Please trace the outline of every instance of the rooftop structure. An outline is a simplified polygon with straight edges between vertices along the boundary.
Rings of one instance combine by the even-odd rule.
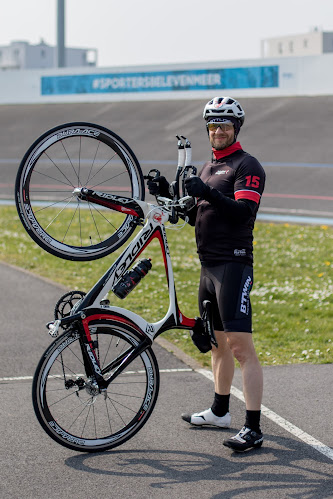
[[[32,45],[25,41],[14,41],[8,46],[0,46],[0,70],[40,69],[44,69],[57,67],[57,48],[46,44],[42,39],[38,45]],[[65,67],[95,67],[97,64],[97,49],[69,48],[65,48]]]
[[[261,41],[261,57],[264,58],[286,57],[295,56],[320,55],[333,52],[333,32],[325,32],[315,27],[313,30],[307,33],[266,39]]]

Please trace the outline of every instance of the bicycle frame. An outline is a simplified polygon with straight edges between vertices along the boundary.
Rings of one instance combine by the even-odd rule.
[[[73,193],[83,202],[90,201],[105,207],[129,215],[126,224],[143,225],[143,227],[123,252],[87,294],[73,308],[70,316],[48,324],[49,331],[52,336],[57,336],[59,327],[68,325],[75,322],[79,325],[81,339],[81,347],[88,375],[94,375],[99,386],[103,389],[138,355],[145,349],[150,346],[156,337],[165,331],[173,328],[192,329],[200,322],[202,318],[187,318],[180,310],[178,306],[173,272],[165,225],[170,219],[170,223],[177,223],[178,217],[175,211],[175,200],[177,206],[184,209],[189,201],[193,205],[193,198],[185,196],[179,200],[179,180],[182,173],[184,179],[191,169],[196,172],[195,168],[191,166],[191,145],[187,139],[178,137],[178,164],[176,174],[176,179],[173,183],[174,201],[167,198],[157,198],[160,205],[83,188],[76,188]],[[144,250],[154,239],[158,240],[162,251],[169,294],[169,304],[167,313],[162,319],[154,323],[150,323],[136,313],[124,308],[110,305],[106,297],[116,284]],[[132,351],[127,355],[123,355],[115,372],[106,382],[102,376],[114,366],[106,366],[102,372],[99,367],[89,329],[90,323],[110,320],[133,327],[142,338],[142,342]],[[184,146],[182,139],[186,141]]]
[[[102,277],[86,295],[75,311],[77,313],[83,310],[90,316],[90,311],[97,308],[101,308],[101,314],[116,314],[131,322],[152,341],[165,330],[172,328],[180,328],[191,329],[195,324],[195,319],[189,319],[180,312],[177,301],[172,265],[165,227],[165,223],[169,220],[170,212],[166,207],[155,205],[142,201],[94,192],[85,193],[86,200],[94,200],[95,203],[100,201],[105,206],[109,205],[104,196],[111,197],[110,206],[118,211],[131,212],[135,224],[134,215],[139,221],[146,218],[146,223],[128,246]],[[164,318],[155,323],[151,323],[129,310],[119,307],[101,304],[108,293],[144,250],[154,239],[158,239],[163,257],[169,293],[169,308]]]

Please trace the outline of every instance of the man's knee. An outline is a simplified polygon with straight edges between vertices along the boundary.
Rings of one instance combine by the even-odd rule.
[[[252,336],[248,333],[228,333],[227,338],[228,344],[231,351],[236,360],[242,365],[247,360],[252,357],[255,353],[252,341]]]
[[[212,349],[212,354],[216,357],[221,357],[225,354],[228,349],[229,351],[229,346],[226,335],[224,331],[215,330],[215,334],[218,345],[218,347],[213,346]]]

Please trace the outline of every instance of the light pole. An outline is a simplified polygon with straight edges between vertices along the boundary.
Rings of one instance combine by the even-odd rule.
[[[65,54],[65,0],[57,0],[57,67],[66,67]]]

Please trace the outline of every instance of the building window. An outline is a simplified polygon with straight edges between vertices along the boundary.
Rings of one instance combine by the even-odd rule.
[[[309,40],[305,39],[303,41],[303,46],[304,48],[308,48],[308,41]]]
[[[291,40],[289,43],[289,52],[291,52],[292,54],[293,50],[293,43]]]
[[[283,53],[283,47],[281,42],[279,43],[278,44],[278,53],[281,54]]]
[[[41,58],[45,58],[46,56],[46,51],[43,49],[41,49]]]

